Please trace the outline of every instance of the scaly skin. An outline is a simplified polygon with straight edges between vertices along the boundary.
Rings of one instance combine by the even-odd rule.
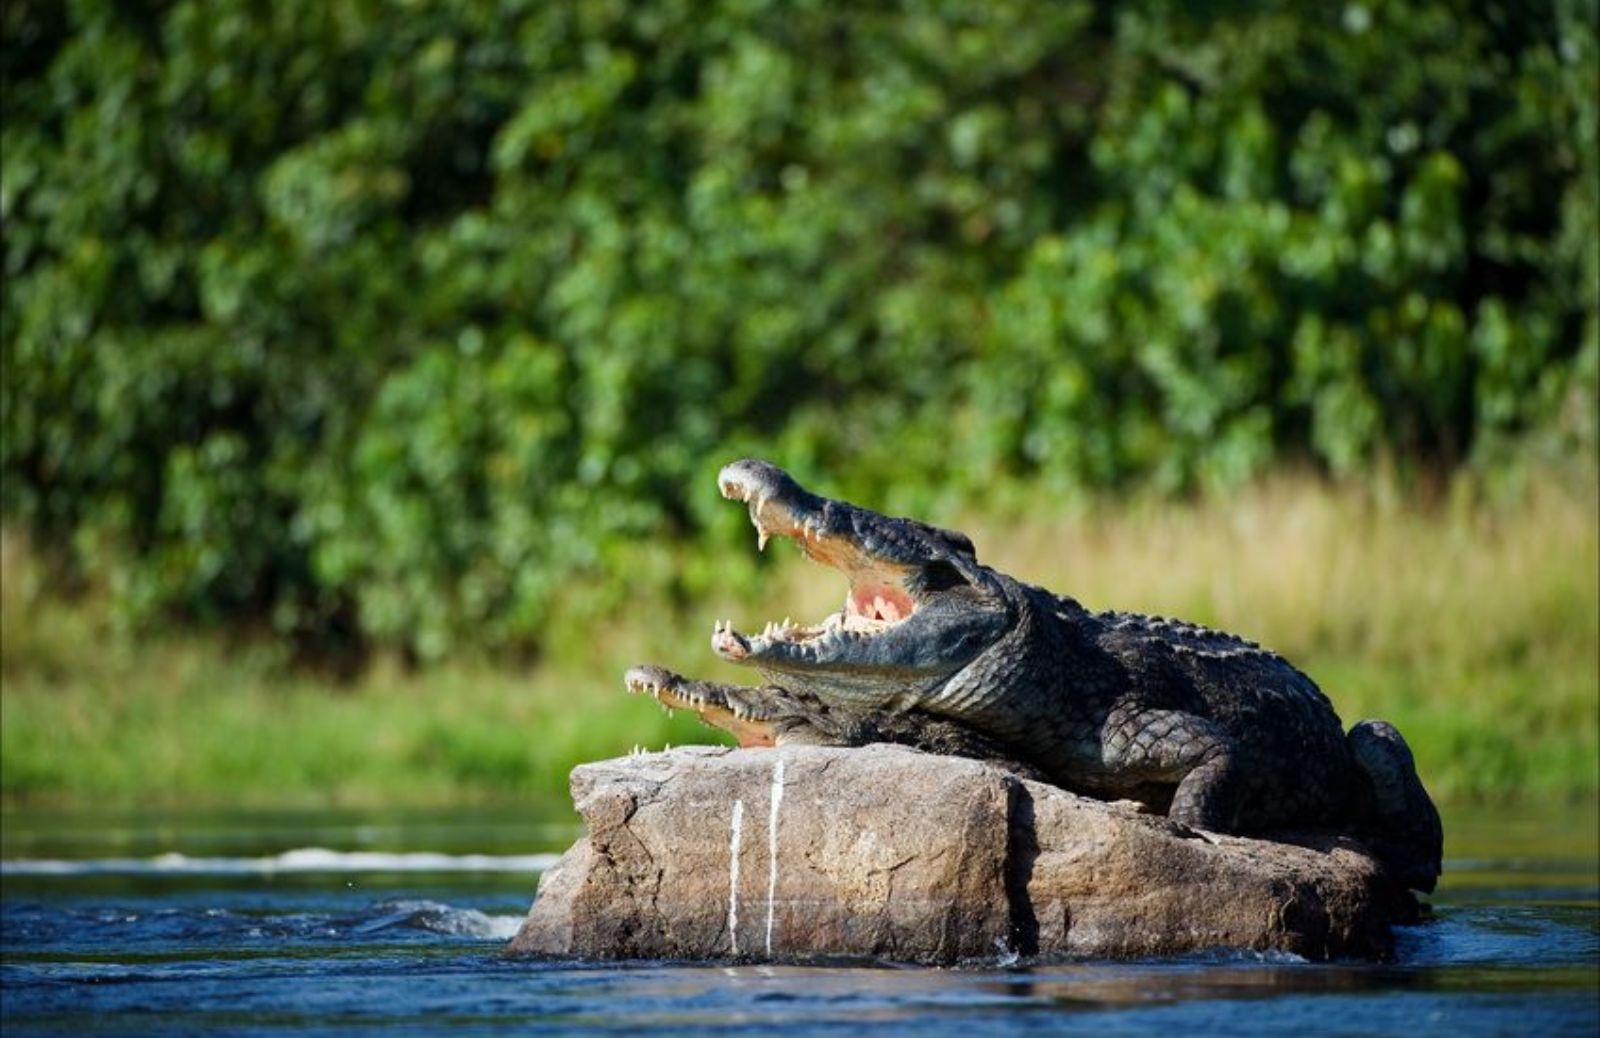
[[[735,734],[743,745],[905,743],[938,752],[1020,763],[1068,789],[1108,798],[1134,797],[1197,829],[1234,833],[1335,825],[1366,831],[1399,879],[1417,889],[1432,890],[1439,872],[1442,837],[1438,817],[1398,732],[1383,722],[1362,722],[1347,737],[1333,706],[1312,680],[1279,656],[1236,636],[1165,618],[1114,612],[1101,613],[983,566],[966,536],[810,494],[774,465],[749,459],[725,467],[718,479],[724,496],[748,503],[762,547],[772,534],[791,539],[810,557],[841,570],[852,584],[844,609],[815,627],[784,625],[750,637],[719,621],[712,646],[721,657],[760,670],[767,684],[755,689],[692,681],[655,666],[632,669],[627,684]]]

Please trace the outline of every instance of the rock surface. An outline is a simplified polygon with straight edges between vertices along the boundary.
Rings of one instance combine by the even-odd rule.
[[[1302,834],[1291,843],[1204,834],[1122,805],[1089,800],[980,762],[878,745],[848,749],[803,747],[759,751],[696,747],[598,762],[574,769],[571,792],[588,831],[544,876],[534,905],[508,950],[514,954],[609,958],[798,961],[849,955],[940,965],[1010,956],[1146,956],[1222,948],[1289,952],[1309,958],[1386,957],[1392,950],[1391,924],[1410,920],[1416,905],[1355,842],[1335,835]]]

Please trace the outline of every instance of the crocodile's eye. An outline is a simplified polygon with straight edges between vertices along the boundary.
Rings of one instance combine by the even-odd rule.
[[[925,593],[941,591],[967,584],[967,582],[952,564],[942,561],[936,561],[923,565],[917,572],[916,577],[919,591]]]
[[[964,534],[954,531],[941,531],[951,545],[958,553],[966,555],[976,561],[975,547],[969,537]]]

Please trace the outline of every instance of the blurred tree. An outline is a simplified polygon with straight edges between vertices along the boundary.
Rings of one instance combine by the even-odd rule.
[[[729,575],[721,562],[669,575],[654,542],[736,523],[702,491],[719,461],[757,449],[843,491],[922,510],[1014,478],[1053,488],[1229,485],[1286,456],[1351,473],[1380,456],[1449,469],[1536,433],[1595,447],[1600,308],[1597,24],[1593,0],[1512,5],[1425,0],[1318,7],[1243,4],[823,3],[480,0],[419,6],[364,0],[280,0],[274,4],[16,0],[3,8],[0,210],[4,239],[2,508],[81,565],[109,575],[131,617],[259,618],[306,645],[388,643],[430,658],[459,645],[536,646],[555,606],[604,609],[632,582],[693,592]]]

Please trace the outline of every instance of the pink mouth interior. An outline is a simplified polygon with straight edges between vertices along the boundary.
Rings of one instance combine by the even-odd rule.
[[[853,586],[848,600],[848,610],[851,615],[870,620],[898,622],[911,614],[915,610],[915,605],[908,593],[901,588],[892,585],[875,584]]]

